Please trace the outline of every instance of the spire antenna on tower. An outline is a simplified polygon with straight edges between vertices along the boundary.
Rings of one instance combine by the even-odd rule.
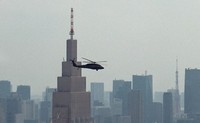
[[[71,8],[71,25],[70,23],[71,26],[70,33],[69,33],[71,37],[71,39],[73,39],[74,31],[74,27],[73,16],[74,18],[73,12],[73,8]]]

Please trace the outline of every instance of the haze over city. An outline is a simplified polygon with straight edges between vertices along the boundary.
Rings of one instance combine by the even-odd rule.
[[[74,7],[74,26],[75,34],[74,38],[78,40],[78,60],[82,61],[81,57],[85,57],[95,61],[103,60],[107,61],[105,69],[101,71],[83,70],[83,76],[87,76],[87,83],[89,88],[90,82],[105,82],[105,90],[112,90],[112,80],[117,79],[132,80],[132,75],[138,74],[142,74],[146,71],[153,76],[154,91],[159,90],[165,90],[176,86],[175,85],[176,57],[179,61],[179,80],[180,90],[183,91],[184,79],[184,69],[189,67],[194,68],[199,67],[200,59],[198,58],[199,54],[200,25],[199,6],[200,2],[195,0],[176,0],[170,1],[158,0],[133,0],[135,1],[120,0],[116,1],[112,0],[106,1],[107,0],[95,1],[89,0],[83,1],[79,0],[77,1],[61,0],[57,1],[49,0],[33,0],[35,1],[19,0],[15,1],[11,0],[1,0],[0,3],[0,56],[0,75],[1,80],[10,80],[14,86],[22,84],[31,85],[33,94],[40,94],[47,86],[52,87],[56,87],[57,76],[61,76],[61,62],[66,56],[66,40],[69,38],[70,14],[69,8]]]

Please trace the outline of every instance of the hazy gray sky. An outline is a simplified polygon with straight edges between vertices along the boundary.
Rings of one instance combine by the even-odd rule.
[[[52,87],[56,87],[57,81],[57,77],[61,75],[61,64],[62,60],[66,55],[66,41],[69,37],[70,19],[70,7],[74,8],[75,37],[78,41],[78,60],[84,57],[94,60],[104,60],[108,61],[104,71],[83,70],[83,76],[87,76],[87,83],[89,87],[90,82],[105,82],[105,90],[111,90],[112,86],[112,80],[117,79],[132,80],[132,74],[144,74],[145,69],[149,73],[153,75],[154,83],[154,91],[164,90],[175,86],[175,80],[176,56],[179,60],[179,76],[181,90],[183,90],[184,82],[184,69],[189,67],[192,68],[198,68],[200,64],[200,60],[199,56],[200,50],[200,0],[97,0],[14,0],[0,0],[0,80],[10,80],[14,87],[21,84],[32,85],[32,94],[40,94],[47,86]]]

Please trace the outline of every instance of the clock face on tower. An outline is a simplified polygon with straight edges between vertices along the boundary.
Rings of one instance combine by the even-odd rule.
[[[58,107],[55,109],[54,120],[58,121],[62,122],[60,121],[65,122],[68,120],[69,120],[69,116],[68,109],[67,107]],[[59,123],[60,122],[58,122],[58,123]]]
[[[60,116],[61,112],[57,112],[56,115],[56,119],[60,119]]]

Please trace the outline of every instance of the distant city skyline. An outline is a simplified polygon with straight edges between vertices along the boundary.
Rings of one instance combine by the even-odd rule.
[[[170,88],[175,88],[176,57],[179,59],[179,83],[180,93],[184,88],[184,76],[185,68],[199,68],[200,58],[198,58],[200,50],[199,48],[200,32],[199,2],[194,0],[188,1],[184,0],[162,1],[151,1],[147,0],[133,1],[116,1],[112,0],[106,1],[91,1],[93,0],[84,1],[58,0],[60,1],[38,0],[31,1],[23,0],[14,1],[8,0],[1,0],[0,3],[0,45],[0,80],[8,80],[12,82],[14,91],[18,85],[30,85],[32,88],[32,93],[37,95],[41,94],[44,88],[49,87],[56,88],[56,77],[60,75],[61,62],[66,53],[65,42],[68,38],[70,22],[69,19],[70,12],[68,11],[72,6],[75,12],[74,23],[75,39],[78,39],[78,60],[84,57],[94,60],[106,60],[105,69],[101,71],[83,70],[83,76],[87,76],[87,90],[91,82],[105,82],[105,90],[112,90],[112,81],[115,79],[122,79],[126,81],[130,81],[133,75],[137,75],[145,74],[146,70],[149,74],[153,75],[154,81],[153,85],[154,91],[165,91]]]

